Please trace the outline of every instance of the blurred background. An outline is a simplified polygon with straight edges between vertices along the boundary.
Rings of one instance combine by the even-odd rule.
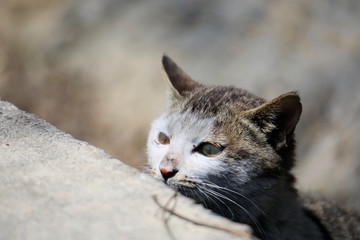
[[[160,62],[164,51],[197,81],[209,84],[235,85],[269,99],[288,91],[298,90],[302,96],[303,114],[297,129],[298,149],[298,165],[294,172],[298,177],[301,190],[317,193],[334,198],[346,205],[360,209],[360,0],[229,0],[225,1],[205,0],[47,0],[0,0],[0,99],[12,102],[21,109],[42,117],[62,130],[103,149],[113,156],[132,166],[139,168],[146,162],[146,140],[151,121],[161,113],[167,101],[167,85],[163,79]]]

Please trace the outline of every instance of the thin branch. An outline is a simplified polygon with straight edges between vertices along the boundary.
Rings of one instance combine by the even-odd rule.
[[[171,208],[172,212],[175,209],[176,205],[176,199],[178,192],[175,192],[169,199],[165,204],[163,207],[167,209],[170,209],[169,206],[172,201],[174,201],[174,203],[172,207]],[[166,219],[165,214],[167,211],[163,211],[163,216],[162,214],[163,220],[164,218],[166,222],[168,221],[169,217],[167,217]]]
[[[164,215],[169,212],[166,211],[162,209],[161,207],[162,213],[161,215],[164,222],[165,228],[167,231],[169,235],[169,236],[172,240],[176,240],[176,238],[171,229],[169,225],[169,222],[171,214],[170,214],[167,216]],[[171,202],[176,200],[176,199],[178,192],[175,192],[173,196],[169,198],[167,202],[165,204],[165,208],[168,208]],[[174,209],[176,205],[176,201],[171,208]]]
[[[245,237],[249,237],[249,235],[247,232],[240,230],[236,230],[229,228],[225,226],[221,226],[215,225],[210,224],[193,220],[180,214],[176,212],[172,209],[170,209],[166,206],[167,204],[164,206],[161,204],[160,203],[157,197],[157,195],[153,195],[152,197],[154,201],[160,208],[169,213],[178,217],[179,218],[192,223],[199,226],[202,226],[218,230],[222,231],[238,236]]]

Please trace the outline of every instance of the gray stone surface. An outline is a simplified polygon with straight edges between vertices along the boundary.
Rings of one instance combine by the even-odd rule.
[[[11,104],[3,101],[0,104],[0,239],[136,239],[171,239],[171,235],[165,226],[162,216],[166,214],[153,202],[152,195],[157,195],[163,204],[172,196],[173,192],[161,183],[111,157],[99,149],[60,131],[45,121],[33,115],[21,111]],[[171,216],[168,222],[170,231],[178,239],[239,239],[239,237],[225,232],[195,225],[187,221],[182,220],[175,216]],[[213,215],[208,211],[195,204],[189,199],[177,196],[175,210],[186,216],[200,221],[224,226],[243,231],[250,230],[245,226],[233,223],[225,219]]]

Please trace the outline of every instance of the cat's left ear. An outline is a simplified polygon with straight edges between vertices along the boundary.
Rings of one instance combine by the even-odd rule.
[[[279,149],[287,145],[287,144],[291,138],[297,124],[299,120],[302,110],[302,106],[299,95],[295,92],[289,92],[291,93],[284,94],[254,109],[249,110],[246,113],[253,123],[257,124],[260,128],[266,135],[270,143],[277,149]]]
[[[173,60],[168,57],[169,56],[164,55],[162,59],[162,62],[165,72],[170,83],[175,97],[179,98],[183,97],[187,95],[192,91],[201,86],[200,84],[193,80],[179,67],[177,65]]]

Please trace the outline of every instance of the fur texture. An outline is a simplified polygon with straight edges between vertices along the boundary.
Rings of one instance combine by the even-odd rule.
[[[298,94],[293,92],[282,95],[268,102],[244,90],[232,87],[212,86],[205,86],[194,81],[169,58],[164,55],[163,65],[171,86],[171,98],[168,106],[163,115],[153,122],[148,141],[149,164],[155,177],[163,181],[168,185],[215,212],[234,221],[248,224],[253,228],[255,235],[262,239],[346,239],[358,239],[360,222],[358,216],[329,204],[321,205],[322,201],[304,197],[301,201],[294,186],[294,178],[290,171],[294,164],[294,153],[295,149],[294,130],[300,117],[302,108]],[[332,218],[335,210],[337,218],[341,217],[342,221]],[[337,229],[341,229],[341,234],[337,234]]]

